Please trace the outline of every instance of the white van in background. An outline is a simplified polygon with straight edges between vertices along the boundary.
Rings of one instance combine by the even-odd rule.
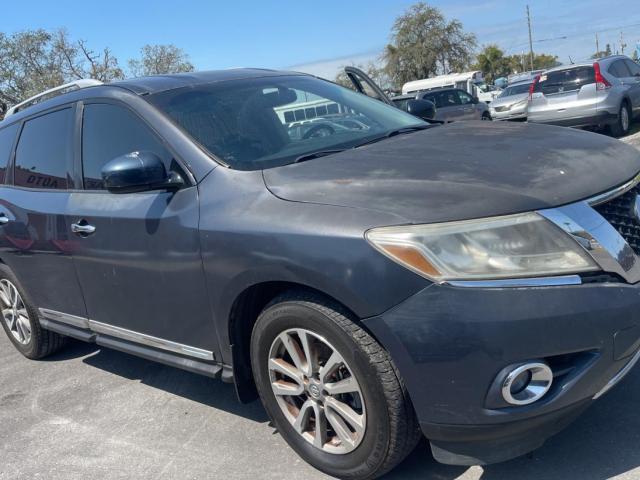
[[[486,103],[490,103],[500,94],[500,90],[488,85],[484,80],[483,74],[480,70],[462,73],[456,73],[408,82],[403,85],[402,90],[403,95],[411,93],[445,87],[450,88],[455,88],[464,90],[473,96]]]

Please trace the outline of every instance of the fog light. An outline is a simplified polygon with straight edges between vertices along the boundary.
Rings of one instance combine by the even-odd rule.
[[[506,377],[502,385],[502,394],[505,401],[513,405],[526,405],[531,404],[541,399],[549,390],[552,384],[553,378],[553,374],[549,366],[543,363],[530,363],[520,366],[511,371]]]

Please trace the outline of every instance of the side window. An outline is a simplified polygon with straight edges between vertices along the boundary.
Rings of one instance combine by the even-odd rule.
[[[632,60],[626,59],[624,61],[626,65],[630,71],[632,76],[640,76],[640,65]]]
[[[101,173],[102,168],[105,164],[119,156],[136,151],[147,151],[152,152],[159,156],[165,164],[167,171],[171,170],[173,157],[156,136],[137,116],[125,108],[120,106],[109,104],[86,104],[83,113],[82,150],[83,176],[85,189],[95,190],[104,189]]]
[[[474,103],[473,102],[473,98],[467,93],[461,90],[457,90],[458,96],[462,105],[466,105]]]
[[[16,150],[14,174],[14,185],[23,187],[52,189],[67,189],[67,169],[71,163],[73,140],[73,111],[70,107],[59,111],[52,112],[25,122]]]
[[[443,108],[456,106],[460,105],[460,99],[457,94],[455,90],[450,90],[446,91],[437,93],[437,104],[436,104],[438,108]]]
[[[6,170],[12,149],[19,126],[18,123],[0,130],[0,184],[4,183],[6,176]]]
[[[610,65],[608,70],[610,74],[617,78],[624,78],[630,76],[629,72],[623,60],[617,60]]]

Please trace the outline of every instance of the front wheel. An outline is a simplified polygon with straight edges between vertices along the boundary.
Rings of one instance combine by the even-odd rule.
[[[345,479],[373,479],[393,468],[414,448],[420,436],[414,411],[401,380],[387,352],[340,307],[313,294],[287,294],[276,299],[262,312],[254,328],[251,345],[252,366],[260,397],[275,426],[292,448],[311,465],[328,474]]]
[[[484,112],[482,115],[481,120],[486,121],[491,121],[492,119],[492,118],[489,112]]]

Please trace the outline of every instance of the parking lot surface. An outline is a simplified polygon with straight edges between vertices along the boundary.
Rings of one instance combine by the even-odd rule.
[[[233,386],[96,346],[74,342],[63,351],[44,361],[30,361],[18,354],[4,335],[0,337],[0,479],[155,479],[257,479],[282,478],[310,480],[328,478],[303,462],[285,443],[270,424],[259,402],[243,405],[236,402]],[[425,443],[420,444],[411,456],[385,479],[418,478],[425,480],[602,479],[609,478],[640,479],[640,417],[637,413],[640,396],[640,368],[636,370],[612,392],[596,403],[568,429],[529,456],[494,466],[465,468],[440,465],[433,460]]]

